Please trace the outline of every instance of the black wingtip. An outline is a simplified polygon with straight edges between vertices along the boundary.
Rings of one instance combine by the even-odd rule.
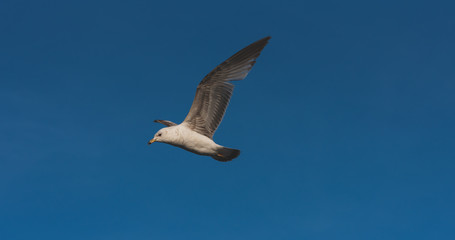
[[[260,45],[264,44],[267,44],[268,42],[271,38],[271,36],[266,36],[268,37],[265,37],[256,41],[257,42],[253,42],[252,44],[249,45],[262,44]]]

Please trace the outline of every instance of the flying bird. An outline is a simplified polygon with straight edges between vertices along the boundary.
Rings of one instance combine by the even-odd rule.
[[[154,121],[168,126],[159,130],[148,143],[159,142],[170,144],[200,155],[210,156],[218,161],[227,162],[239,156],[241,150],[229,148],[219,145],[213,141],[213,135],[221,122],[233,92],[234,86],[231,81],[243,80],[248,74],[263,49],[269,41],[270,37],[266,37],[249,45],[238,52],[213,69],[209,74],[205,76],[199,84],[192,105],[188,114],[182,123],[178,124],[165,120],[156,120]]]

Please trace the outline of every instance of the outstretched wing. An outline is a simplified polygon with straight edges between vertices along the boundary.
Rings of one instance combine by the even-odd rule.
[[[178,125],[177,124],[167,120],[154,120],[154,122],[163,124],[169,127],[172,126]]]
[[[218,127],[223,117],[230,100],[234,87],[229,81],[243,80],[256,62],[256,59],[271,38],[267,37],[253,43],[241,50],[219,65],[207,75],[204,78],[197,87],[196,95],[190,110],[183,123],[193,130],[212,139],[214,133]]]

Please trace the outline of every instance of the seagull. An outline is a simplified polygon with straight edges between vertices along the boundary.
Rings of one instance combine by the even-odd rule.
[[[165,120],[155,120],[154,122],[163,124],[167,127],[160,129],[148,143],[159,142],[166,143],[186,150],[196,154],[210,156],[215,159],[222,162],[230,161],[239,156],[241,150],[229,148],[219,145],[213,141],[213,136],[218,127],[221,122],[233,92],[234,86],[231,81],[243,80],[248,74],[255,63],[261,52],[268,42],[271,37],[266,37],[249,45],[238,52],[213,69],[209,74],[205,76],[199,84],[197,88],[196,94],[188,114],[182,123],[178,124]]]

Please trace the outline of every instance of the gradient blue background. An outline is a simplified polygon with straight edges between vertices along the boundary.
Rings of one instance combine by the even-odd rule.
[[[455,126],[455,18],[453,1],[118,1],[21,1],[1,0],[0,5],[0,147],[0,239],[350,239],[455,239]],[[241,156],[230,163],[222,163],[164,144],[145,144],[162,125],[153,123],[154,118],[181,122],[188,111],[198,82],[215,66],[245,46],[267,35],[273,36],[246,81],[238,82],[229,109],[214,139],[220,144],[241,149]]]

